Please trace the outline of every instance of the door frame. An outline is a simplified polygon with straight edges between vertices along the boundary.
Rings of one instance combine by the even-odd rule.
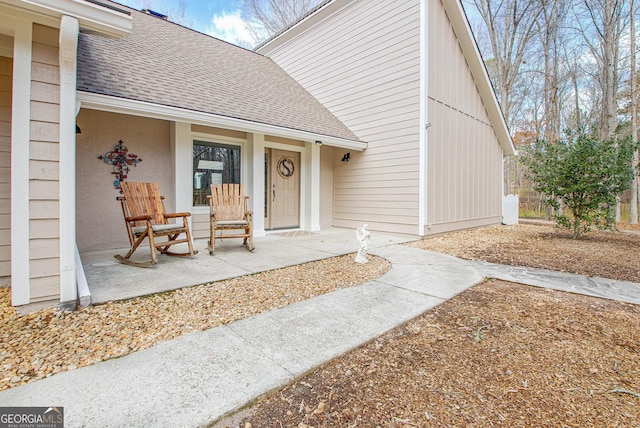
[[[320,145],[313,141],[293,140],[255,133],[247,135],[252,151],[252,163],[251,178],[253,185],[252,191],[254,212],[254,236],[266,236],[264,220],[264,214],[265,198],[264,193],[265,185],[264,156],[266,148],[272,148],[300,152],[301,156],[301,173],[300,178],[301,182],[300,195],[300,230],[315,232],[320,231]]]
[[[303,189],[303,152],[300,150],[290,150],[289,148],[273,147],[265,147],[265,197],[265,217],[264,224],[265,230],[300,229],[303,223],[303,205],[302,201]],[[273,183],[273,178],[276,173],[273,169],[274,161],[273,153],[277,150],[283,152],[297,153],[298,164],[294,167],[298,169],[298,194],[297,198],[298,208],[298,213],[297,226],[283,227],[274,228],[272,215],[274,210],[272,202],[271,194]],[[295,148],[296,146],[291,146]]]

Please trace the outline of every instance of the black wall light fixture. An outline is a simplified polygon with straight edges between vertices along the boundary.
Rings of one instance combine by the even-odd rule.
[[[350,158],[350,153],[348,152],[344,154],[341,160],[343,162],[349,162]]]

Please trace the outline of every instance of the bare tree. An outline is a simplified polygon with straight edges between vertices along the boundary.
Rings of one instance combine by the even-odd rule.
[[[537,29],[537,20],[541,10],[537,1],[517,0],[473,0],[473,3],[484,21],[491,45],[493,57],[496,63],[495,73],[497,78],[494,84],[507,124],[511,126],[512,112],[515,107],[514,99],[514,90],[518,80],[522,77],[519,72]]]
[[[538,20],[538,33],[540,37],[542,50],[544,58],[544,137],[549,141],[556,141],[560,139],[561,119],[560,72],[560,59],[562,41],[560,33],[566,13],[566,0],[540,0],[541,14]]]
[[[618,65],[619,61],[619,43],[625,24],[624,19],[624,0],[583,0],[584,14],[579,15],[576,21],[579,26],[584,37],[584,41],[598,65],[597,78],[600,87],[602,103],[599,121],[599,134],[602,139],[610,138],[616,132],[617,122]]]
[[[242,7],[242,15],[254,37],[257,41],[261,41],[281,31],[289,26],[302,16],[310,11],[322,1],[320,0],[243,0]]]

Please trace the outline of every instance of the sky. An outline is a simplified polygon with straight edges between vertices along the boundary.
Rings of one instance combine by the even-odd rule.
[[[240,7],[243,0],[183,0],[185,7],[185,17],[181,24],[201,32],[241,46],[249,47],[253,45],[254,41],[241,18]],[[114,0],[120,3],[139,10],[148,9],[162,13],[172,15],[180,11],[180,0]]]

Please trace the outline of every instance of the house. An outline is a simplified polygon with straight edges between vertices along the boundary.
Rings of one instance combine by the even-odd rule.
[[[311,14],[259,47],[257,51],[271,58],[295,79],[361,139],[369,143],[366,151],[352,154],[348,165],[335,164],[333,226],[355,227],[364,222],[374,229],[425,236],[467,228],[501,223],[503,156],[516,153],[462,7],[458,0],[397,0],[383,1],[335,0],[325,2]]]
[[[515,152],[458,0],[328,1],[254,52],[234,46],[143,12],[105,0],[0,0],[1,147],[5,154],[1,170],[0,276],[11,277],[13,305],[76,304],[77,252],[127,247],[128,243],[118,203],[117,179],[159,182],[169,211],[191,211],[194,238],[208,237],[207,187],[210,182],[242,182],[250,198],[256,236],[282,227],[315,231],[330,226],[355,227],[367,222],[372,229],[420,236],[501,222],[502,158]],[[118,155],[135,161],[118,171],[110,162]]]

